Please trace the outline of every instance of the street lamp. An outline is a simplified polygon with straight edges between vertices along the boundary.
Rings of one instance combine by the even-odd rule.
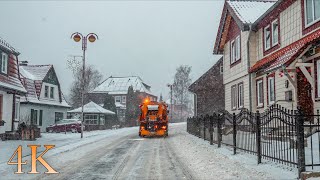
[[[82,110],[81,115],[82,113],[81,133],[81,138],[83,138],[83,132],[84,114],[84,95],[85,75],[85,52],[87,48],[87,40],[92,43],[95,42],[96,38],[97,40],[98,38],[97,34],[93,33],[90,33],[85,36],[78,32],[76,32],[72,34],[71,37],[75,42],[80,42],[81,38],[82,39],[82,43],[83,57],[82,55],[83,63],[82,81],[82,89],[81,98]]]
[[[170,89],[170,105],[171,103],[170,107],[170,111],[171,121],[173,117],[173,116],[172,112],[173,114],[173,84],[167,84],[167,85]]]

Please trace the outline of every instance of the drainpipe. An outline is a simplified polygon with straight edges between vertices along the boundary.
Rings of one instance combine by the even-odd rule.
[[[249,81],[249,109],[252,113],[252,75],[249,71],[251,66],[250,61],[250,49],[249,51],[250,45],[250,39],[252,32],[252,28],[250,24],[250,26],[249,33],[246,45],[247,47],[247,58],[248,62],[247,63],[248,67]]]

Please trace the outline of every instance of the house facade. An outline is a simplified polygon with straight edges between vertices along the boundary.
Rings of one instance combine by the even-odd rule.
[[[256,39],[257,43],[257,52],[256,57],[257,61],[254,66],[249,69],[253,76],[253,82],[256,86],[256,94],[257,98],[256,110],[267,108],[270,104],[277,103],[288,109],[296,109],[298,105],[307,114],[313,114],[320,106],[318,97],[320,97],[319,78],[318,73],[320,69],[320,36],[320,2],[313,0],[290,0],[286,1],[279,1],[253,25],[257,35]]]
[[[319,108],[318,98],[320,94],[318,86],[318,60],[320,56],[319,49],[320,6],[318,1],[312,0],[294,0],[260,1],[226,1],[215,46],[214,53],[222,54],[226,60],[224,66],[225,72],[224,83],[226,90],[226,109],[230,111],[236,111],[242,107],[247,108],[253,111],[257,110],[262,111],[266,109],[271,105],[276,103],[288,109],[296,109],[298,105],[305,111],[303,112],[310,114]],[[232,37],[240,37],[240,50],[237,46],[237,40],[232,40]],[[237,60],[237,50],[240,55],[240,60]],[[234,66],[232,63],[234,58],[237,63]],[[240,80],[240,89],[237,81]],[[232,36],[228,34],[237,34]],[[246,77],[245,79],[237,77]]]
[[[21,120],[28,124],[32,124],[36,125],[40,128],[42,132],[46,132],[46,127],[62,119],[67,117],[67,112],[70,108],[67,102],[66,102],[62,93],[60,84],[57,76],[54,69],[53,65],[36,65],[20,64],[20,74],[21,80],[27,92],[26,97],[21,97],[20,101],[21,105]]]
[[[19,52],[18,52],[4,40],[0,37],[0,97],[0,135],[3,135],[7,131],[16,131],[20,120],[20,98],[26,94],[26,91],[21,82],[20,79],[18,64],[18,58]]]
[[[140,77],[136,76],[122,77],[113,77],[111,76],[104,81],[97,87],[91,92],[89,94],[89,98],[94,102],[100,105],[104,105],[104,98],[106,94],[112,95],[114,97],[117,110],[118,119],[123,122],[125,119],[126,104],[127,100],[128,89],[131,85],[133,88],[134,92],[139,92],[139,96],[143,99],[148,97],[152,101],[157,101],[157,96],[153,95],[151,91],[151,86],[150,86],[143,82],[143,81]]]
[[[92,130],[101,130],[109,128],[113,127],[112,126],[117,124],[117,121],[113,118],[115,114],[116,113],[101,107],[101,106],[93,102],[89,102],[88,104],[84,105],[84,110],[83,108],[84,116],[84,120],[85,130],[89,131]],[[68,111],[68,117],[77,118],[81,117],[82,111],[82,106],[78,108],[73,110]]]
[[[225,100],[223,80],[223,58],[222,58],[216,62],[210,69],[194,82],[189,86],[189,91],[193,93],[194,95],[194,107],[195,111],[194,114],[195,116],[199,116],[203,115],[204,116],[208,114],[210,115],[221,110],[225,109]]]

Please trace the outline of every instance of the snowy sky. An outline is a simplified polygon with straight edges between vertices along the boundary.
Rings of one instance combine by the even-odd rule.
[[[67,61],[70,55],[82,55],[81,43],[76,43],[69,38],[71,34],[78,31],[84,34],[94,32],[99,35],[99,40],[92,44],[88,44],[87,56],[87,63],[95,65],[106,78],[110,76],[123,76],[136,75],[141,77],[147,84],[151,85],[154,94],[167,96],[169,91],[165,84],[172,82],[176,67],[182,64],[192,66],[192,77],[193,81],[210,68],[218,58],[212,54],[215,39],[218,27],[224,0],[210,0],[202,1],[180,0],[136,1],[132,0],[126,1],[63,1],[0,1],[0,19],[1,25],[0,35],[20,52],[19,60],[28,60],[30,64],[53,64],[60,80],[64,94],[68,94],[72,78],[72,71],[67,68]]]

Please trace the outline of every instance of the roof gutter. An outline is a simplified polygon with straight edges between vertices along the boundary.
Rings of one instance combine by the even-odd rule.
[[[249,81],[249,109],[251,113],[252,111],[252,73],[250,73],[250,70],[249,72],[251,66],[250,59],[250,41],[251,35],[253,31],[252,30],[252,26],[249,26],[249,33],[246,45],[247,47],[247,58],[248,62],[247,63],[248,67]]]

